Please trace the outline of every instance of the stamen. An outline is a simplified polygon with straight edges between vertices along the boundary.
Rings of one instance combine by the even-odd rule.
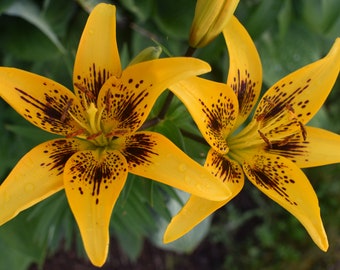
[[[127,129],[116,129],[112,131],[111,132],[106,134],[105,137],[109,138],[112,137],[118,137],[124,135],[128,132],[130,131]]]
[[[299,121],[298,123],[300,127],[304,141],[307,139],[307,132],[302,122]]]
[[[72,98],[69,100],[68,101],[65,108],[63,110],[61,117],[61,122],[65,122],[69,108],[70,108],[73,102],[73,99]]]
[[[272,149],[272,145],[269,139],[259,130],[258,131],[258,132],[261,137],[270,149],[271,147]]]
[[[287,145],[295,135],[294,134],[286,137],[282,140],[277,143],[277,147],[278,145],[279,147]]]
[[[99,136],[102,135],[102,131],[99,132],[95,134],[92,134],[85,139],[89,140],[93,140]]]
[[[74,132],[66,135],[66,138],[70,138],[75,137],[84,133],[86,131],[84,129],[81,129],[77,130]]]
[[[290,105],[292,104],[287,104],[289,103],[285,104],[285,108],[287,109],[290,115],[290,120],[296,120],[297,118],[297,116],[296,116],[294,108]]]
[[[264,108],[264,112],[260,113],[256,118],[257,123],[258,122],[261,122],[267,115],[270,110],[275,106],[275,103],[267,97],[264,97],[263,100],[269,104],[268,108]]]
[[[92,92],[82,85],[78,83],[74,83],[75,88],[76,87],[88,97],[89,99],[94,100],[95,100],[96,97],[95,96]]]

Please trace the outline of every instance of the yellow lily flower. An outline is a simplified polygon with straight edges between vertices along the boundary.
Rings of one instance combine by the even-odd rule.
[[[244,184],[244,175],[261,191],[296,217],[306,229],[316,244],[325,252],[328,248],[328,242],[321,218],[317,197],[309,181],[300,168],[323,165],[340,162],[340,136],[325,130],[305,125],[316,113],[325,101],[335,82],[339,72],[340,56],[340,38],[337,39],[327,56],[288,75],[272,86],[261,99],[249,124],[239,132],[235,131],[249,115],[257,100],[261,89],[261,64],[255,47],[247,32],[234,17],[223,32],[230,56],[230,67],[227,84],[222,84],[198,78],[189,79],[169,87],[186,105],[203,135],[211,147],[204,166],[232,190],[232,196],[224,201],[215,202],[192,196],[177,215],[173,217],[164,235],[164,243],[178,239],[212,213],[227,203],[240,192]]]
[[[109,223],[113,208],[126,180],[128,172],[164,183],[210,200],[223,200],[231,194],[228,189],[201,166],[186,155],[165,137],[155,132],[137,131],[146,119],[156,99],[167,86],[183,79],[209,71],[209,65],[202,61],[191,58],[173,58],[153,60],[131,65],[122,71],[116,40],[116,14],[115,6],[100,3],[90,14],[79,44],[75,62],[73,80],[75,93],[54,81],[38,75],[14,68],[0,67],[0,96],[20,114],[33,124],[46,131],[66,137],[45,142],[34,148],[21,159],[0,187],[0,224],[5,223],[27,208],[64,188],[71,209],[78,224],[85,249],[92,263],[97,266],[103,265],[107,256],[109,241]]]
[[[190,30],[189,45],[193,48],[200,48],[205,46],[218,36],[222,31],[225,27],[232,16],[240,0],[197,0],[193,22]]]

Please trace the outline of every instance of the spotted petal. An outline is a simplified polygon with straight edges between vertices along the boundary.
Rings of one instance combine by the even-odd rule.
[[[303,168],[318,166],[336,163],[340,163],[340,135],[331,132],[326,130],[313,127],[306,126],[305,131],[307,135],[305,140],[298,134],[296,134],[285,143],[284,141],[273,143],[271,148],[266,151],[283,156],[284,156],[293,161],[298,167]]]
[[[186,106],[201,132],[204,137],[210,145],[213,148],[220,153],[226,153],[228,150],[226,139],[234,125],[235,124],[238,112],[238,104],[236,95],[228,85],[196,77],[195,77],[182,81],[170,87],[170,90],[174,92],[182,101]]]
[[[275,201],[297,218],[301,222],[317,245],[325,252],[328,248],[328,240],[322,222],[320,214],[320,210],[317,197],[309,181],[302,171],[291,161],[283,157],[276,155],[263,153],[249,156],[243,165],[244,171],[250,181],[260,190],[270,198]]]
[[[128,166],[124,157],[117,151],[109,151],[90,150],[78,152],[67,161],[65,168],[64,179],[65,190],[70,207],[78,224],[83,241],[85,249],[92,263],[99,267],[103,265],[107,257],[109,242],[109,224],[112,211],[126,180],[128,171],[127,170]]]
[[[100,93],[98,107],[105,107],[102,117],[106,120],[106,129],[112,129],[120,135],[126,133],[130,133],[136,130],[143,124],[156,100],[163,91],[170,85],[188,77],[201,74],[210,71],[210,66],[206,63],[198,59],[181,57],[169,58],[153,60],[140,63],[127,67],[123,72],[121,78],[112,77],[107,82]]]
[[[133,135],[123,138],[117,139],[117,143],[121,145],[121,150],[128,162],[130,172],[137,175],[155,180],[182,190],[200,197],[215,201],[225,200],[230,196],[230,192],[228,188],[205,169],[186,155],[169,140],[162,135],[154,132],[138,132]]]
[[[80,41],[75,61],[73,79],[76,95],[83,99],[85,98],[87,102],[95,102],[102,86],[109,77],[114,76],[119,77],[121,74],[121,67],[116,38],[116,10],[115,6],[102,3],[97,5],[91,13],[88,19]]]
[[[25,71],[13,68],[0,67],[0,94],[3,99],[28,121],[46,131],[61,135],[66,135],[71,134],[81,129],[75,120],[70,116],[69,111],[81,121],[83,113],[80,103],[72,92],[63,86],[47,78]]]
[[[0,186],[0,225],[15,217],[18,213],[24,210],[50,196],[63,188],[63,180],[62,175],[66,161],[76,152],[80,149],[84,149],[88,147],[88,143],[74,139],[56,139],[40,144],[27,153],[17,164],[8,176]]]
[[[262,83],[262,67],[258,52],[253,41],[252,40],[247,31],[237,19],[234,15],[223,31],[224,36],[229,52],[229,70],[227,82],[237,95],[239,104],[239,113],[237,121],[233,129],[235,129],[246,120],[257,101],[260,94]]]
[[[191,196],[187,202],[177,215],[173,217],[164,234],[164,242],[166,243],[174,241],[181,237],[192,229],[215,211],[226,204],[240,192],[244,184],[244,177],[241,166],[233,160],[221,155],[212,149],[211,149],[208,154],[205,166],[211,173],[228,187],[232,194],[228,199],[221,201],[211,201],[195,196]]]
[[[305,124],[312,118],[322,105],[327,97],[333,86],[339,73],[340,63],[340,38],[337,38],[329,53],[325,57],[294,72],[279,81],[268,90],[261,100],[256,110],[254,117],[256,121],[261,122],[261,126],[266,127],[271,130],[279,127],[280,130],[285,130],[285,127],[291,128],[290,124],[292,120],[300,123]],[[279,132],[274,132],[273,136],[276,134],[280,136]],[[299,125],[294,125],[294,128],[299,128]],[[287,115],[289,120],[291,121],[287,121]]]

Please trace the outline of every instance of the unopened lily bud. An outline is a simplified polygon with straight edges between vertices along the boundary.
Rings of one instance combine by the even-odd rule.
[[[133,59],[131,61],[128,65],[132,65],[146,61],[157,59],[158,59],[160,55],[162,52],[162,48],[159,46],[151,46],[153,47],[149,47],[143,50]]]
[[[238,4],[239,0],[197,0],[195,11],[194,19],[191,28],[190,32],[189,45],[193,48],[199,48],[203,47],[209,43],[219,35],[225,27],[233,14]]]

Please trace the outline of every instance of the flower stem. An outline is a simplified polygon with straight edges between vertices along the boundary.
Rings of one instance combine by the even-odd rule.
[[[156,125],[165,118],[167,112],[170,107],[172,101],[174,97],[174,95],[170,90],[163,104],[161,109],[156,117],[153,118],[148,120],[142,125],[141,129],[145,129]],[[193,48],[189,46],[184,56],[187,57],[192,57],[196,50],[196,48]]]

